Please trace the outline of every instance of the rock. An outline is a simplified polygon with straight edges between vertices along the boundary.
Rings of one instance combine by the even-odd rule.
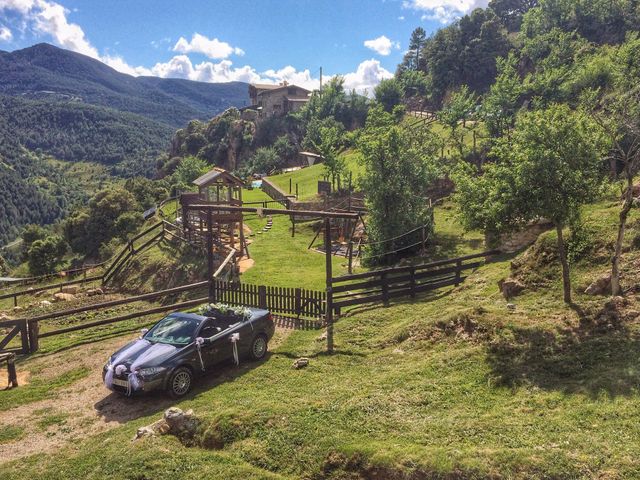
[[[498,282],[498,286],[505,299],[509,299],[516,296],[522,292],[526,287],[523,283],[516,279],[512,278],[506,278]]]
[[[327,332],[325,331],[318,337],[317,337],[316,341],[326,341],[327,337]]]
[[[584,293],[590,295],[605,295],[611,292],[611,274],[605,274],[594,281],[586,288]]]
[[[293,364],[293,368],[298,369],[304,368],[305,367],[309,365],[309,359],[304,357],[298,359],[296,359]]]
[[[15,306],[14,308],[13,306],[13,311],[16,312],[18,312],[24,310],[24,308],[19,306]]]
[[[52,305],[52,303],[51,302],[47,300],[42,300],[44,301],[40,301],[38,305],[41,307],[48,307]]]
[[[169,432],[175,435],[181,435],[187,433],[195,433],[199,422],[194,416],[191,409],[185,412],[179,408],[175,407],[171,407],[164,412],[164,420],[167,424],[169,428]]]
[[[72,294],[71,294],[59,292],[54,294],[53,299],[54,302],[59,302],[75,300],[77,298]]]
[[[507,309],[512,311],[516,309],[516,305],[512,303],[509,303],[506,305]]]
[[[78,293],[81,289],[76,285],[71,285],[67,286],[63,286],[61,289],[61,292],[66,294],[70,294],[74,295]]]
[[[11,319],[10,318],[10,317],[7,313],[3,312],[1,312],[0,315],[0,321],[7,320]]]
[[[90,289],[86,291],[86,294],[89,296],[104,295],[104,293],[103,289],[98,287],[99,288]]]

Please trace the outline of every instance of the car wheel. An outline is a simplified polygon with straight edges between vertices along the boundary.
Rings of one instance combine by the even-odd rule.
[[[250,349],[249,353],[252,360],[260,360],[264,358],[267,352],[268,344],[267,337],[261,334],[256,336],[251,343]]]
[[[190,390],[192,385],[193,377],[191,370],[185,367],[180,367],[175,370],[170,377],[167,387],[168,394],[173,398],[180,398],[186,395]]]

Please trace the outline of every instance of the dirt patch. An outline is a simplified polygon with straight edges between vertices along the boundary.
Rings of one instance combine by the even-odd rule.
[[[108,391],[102,383],[102,368],[107,357],[138,334],[131,334],[89,345],[80,346],[69,350],[28,360],[19,365],[24,381],[19,383],[22,388],[32,372],[40,378],[55,378],[74,368],[83,366],[89,369],[90,374],[59,392],[52,398],[19,406],[0,413],[0,423],[3,427],[18,426],[25,429],[25,436],[9,444],[13,448],[5,448],[0,459],[0,464],[38,453],[50,453],[72,442],[77,442],[139,418],[161,412],[173,405],[173,401],[160,392],[136,398],[128,398]],[[196,391],[202,388],[211,388],[232,374],[235,367],[222,367],[219,372],[199,379]],[[278,328],[268,348],[273,350],[283,343],[293,330]],[[246,365],[241,365],[241,369],[250,368]]]
[[[241,274],[245,272],[254,266],[255,262],[253,259],[249,258],[244,258],[238,262],[239,271]]]

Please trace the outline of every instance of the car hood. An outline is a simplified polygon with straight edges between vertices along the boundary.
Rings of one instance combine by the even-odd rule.
[[[172,345],[160,343],[152,343],[145,339],[138,339],[131,342],[113,354],[110,360],[114,368],[118,365],[124,365],[130,371],[135,370],[136,368],[152,366],[159,366],[164,362],[172,358],[177,352],[186,347],[177,347]]]

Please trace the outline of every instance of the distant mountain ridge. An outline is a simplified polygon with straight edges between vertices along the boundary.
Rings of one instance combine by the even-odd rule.
[[[11,52],[0,51],[0,94],[12,96],[24,96],[41,100],[72,101],[111,108],[140,115],[173,128],[180,128],[193,119],[207,120],[231,106],[240,107],[247,105],[249,101],[247,84],[242,82],[208,83],[177,79],[166,79],[154,77],[134,77],[117,71],[99,61],[81,54],[62,49],[46,43],[41,43],[24,49]]]

